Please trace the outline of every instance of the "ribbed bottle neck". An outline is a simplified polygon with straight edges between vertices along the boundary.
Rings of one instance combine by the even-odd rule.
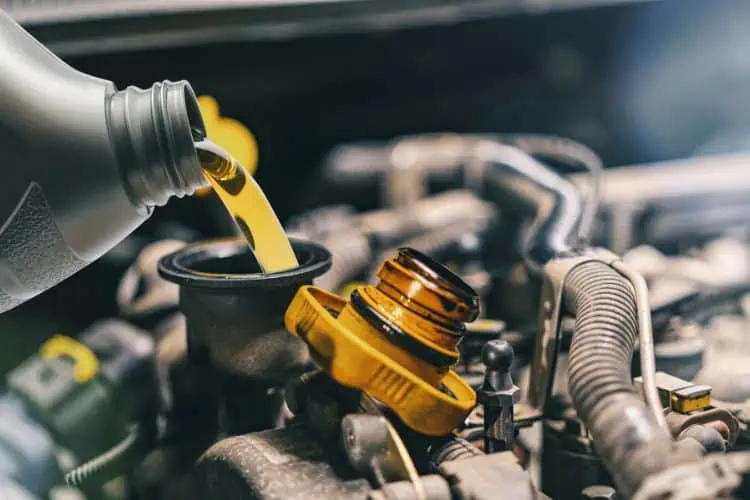
[[[147,207],[164,205],[171,196],[182,196],[192,194],[195,189],[206,184],[193,143],[205,137],[205,129],[195,94],[187,81],[174,82],[165,81],[155,83],[151,88],[145,90],[131,86],[110,96],[109,117],[110,132],[115,143],[126,189],[134,204]]]

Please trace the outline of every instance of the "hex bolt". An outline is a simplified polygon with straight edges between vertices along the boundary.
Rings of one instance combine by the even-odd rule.
[[[581,500],[618,500],[619,497],[615,489],[609,486],[603,485],[592,485],[583,489],[580,496]]]
[[[486,343],[482,350],[482,360],[486,368],[483,384],[477,392],[478,402],[484,406],[484,424],[485,452],[490,453],[512,449],[515,441],[515,430],[513,416],[513,406],[520,400],[520,389],[513,384],[510,372],[514,356],[513,347],[505,340],[494,340]]]

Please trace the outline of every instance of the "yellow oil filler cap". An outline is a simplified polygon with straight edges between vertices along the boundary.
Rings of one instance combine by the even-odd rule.
[[[361,390],[389,407],[411,428],[426,435],[439,436],[448,434],[458,427],[476,404],[476,394],[450,367],[459,359],[457,348],[466,331],[465,322],[473,321],[479,314],[479,300],[475,291],[442,265],[413,249],[401,248],[394,259],[387,260],[378,272],[378,284],[360,286],[352,293],[349,301],[314,286],[301,287],[286,311],[285,323],[288,330],[303,339],[309,346],[313,358],[339,383]]]

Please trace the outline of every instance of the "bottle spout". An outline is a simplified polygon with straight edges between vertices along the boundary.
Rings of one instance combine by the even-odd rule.
[[[122,167],[127,190],[134,204],[147,207],[164,205],[172,195],[180,197],[194,193],[195,189],[206,185],[194,144],[206,137],[205,127],[194,91],[187,81],[173,82],[156,82],[151,88],[145,90],[132,86],[114,93],[110,99],[110,125]]]

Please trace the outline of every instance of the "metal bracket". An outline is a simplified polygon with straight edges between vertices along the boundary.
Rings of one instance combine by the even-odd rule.
[[[341,427],[343,446],[350,463],[355,470],[367,476],[379,487],[389,482],[406,480],[411,482],[413,486],[416,500],[427,500],[424,488],[419,479],[419,474],[406,447],[397,432],[385,417],[371,414],[349,414],[342,419]]]
[[[598,261],[609,265],[620,258],[617,255],[605,249],[591,249],[574,256],[557,258],[550,261],[544,266],[539,319],[540,330],[532,360],[528,393],[516,417],[520,425],[541,418],[544,414],[547,402],[551,394],[559,348],[560,327],[563,311],[563,294],[565,281],[572,270],[587,262]]]

